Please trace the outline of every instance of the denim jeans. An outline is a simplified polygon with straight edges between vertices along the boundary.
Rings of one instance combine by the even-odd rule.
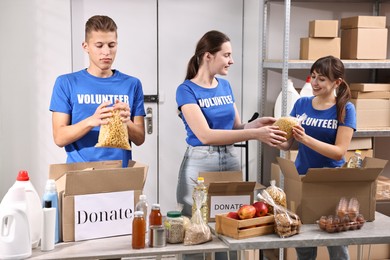
[[[239,159],[237,154],[233,145],[228,145],[226,146],[188,146],[185,153],[179,172],[177,190],[176,194],[178,203],[183,204],[183,215],[191,217],[192,213],[192,192],[196,182],[192,181],[197,179],[199,172],[231,171],[241,170]]]
[[[350,260],[349,255],[348,246],[329,246],[327,247],[329,254],[329,259],[332,260]],[[305,247],[303,248],[296,248],[297,258],[299,260],[315,260],[317,256],[317,247]]]

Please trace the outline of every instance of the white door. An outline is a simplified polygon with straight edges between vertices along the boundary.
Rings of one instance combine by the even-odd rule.
[[[97,15],[107,15],[115,21],[118,27],[118,49],[116,58],[113,67],[124,73],[134,76],[140,79],[143,86],[144,95],[157,95],[157,7],[156,0],[72,0],[72,18],[73,54],[73,72],[88,67],[88,56],[82,51],[81,44],[84,38],[84,33],[85,23],[90,16]],[[158,190],[157,167],[157,135],[158,131],[157,124],[158,103],[145,103],[145,110],[152,109],[153,130],[150,134],[147,133],[145,143],[139,147],[133,145],[133,159],[149,165],[148,175],[144,190],[148,197],[149,203],[158,202],[157,194]]]
[[[147,133],[145,143],[139,147],[134,147],[133,159],[143,162],[149,165],[148,177],[144,190],[148,197],[149,203],[160,202],[163,214],[176,208],[176,189],[179,167],[186,148],[184,127],[177,114],[175,95],[176,88],[183,80],[185,76],[187,63],[195,50],[196,43],[204,33],[210,30],[220,30],[228,35],[232,40],[234,64],[230,70],[228,78],[233,87],[237,105],[241,108],[243,2],[235,0],[115,0],[108,1],[99,0],[72,0],[73,71],[85,68],[88,63],[88,58],[81,49],[81,45],[84,35],[84,24],[89,17],[96,14],[103,14],[112,17],[118,26],[118,52],[114,67],[123,72],[137,77],[141,80],[145,95],[159,95],[159,103],[145,103],[145,110],[151,108],[153,128],[151,135]]]

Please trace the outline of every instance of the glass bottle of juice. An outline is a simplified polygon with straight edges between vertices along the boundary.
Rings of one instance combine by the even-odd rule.
[[[137,211],[134,213],[134,217],[132,225],[132,248],[135,249],[141,249],[145,248],[145,235],[146,225],[144,217],[143,218],[144,214],[142,211]]]
[[[160,205],[158,204],[152,204],[152,207],[151,212],[149,216],[149,225],[152,226],[158,226],[162,225],[162,215],[160,211]]]

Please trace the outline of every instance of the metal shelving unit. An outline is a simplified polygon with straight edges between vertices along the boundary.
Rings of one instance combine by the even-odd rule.
[[[281,71],[282,75],[282,115],[286,115],[287,105],[287,86],[289,70],[309,69],[314,61],[306,60],[289,60],[290,32],[290,24],[291,2],[305,2],[309,3],[318,2],[325,2],[322,0],[263,0],[263,5],[260,5],[261,10],[259,11],[263,13],[263,23],[260,42],[262,43],[261,50],[261,56],[260,67],[261,79],[259,90],[260,99],[259,110],[260,116],[264,116],[265,106],[267,103],[267,71],[272,70]],[[266,39],[268,34],[268,20],[269,6],[271,2],[284,2],[284,24],[283,47],[283,52],[281,60],[268,60],[267,55],[267,43]],[[369,69],[374,71],[378,69],[390,69],[390,60],[342,60],[346,69]],[[354,133],[354,137],[390,137],[390,129],[384,128],[386,129],[360,129]],[[373,3],[373,15],[378,15],[379,13],[380,3],[390,2],[390,0],[332,0],[327,3]],[[264,145],[259,143],[259,168],[263,173],[264,153]],[[263,182],[263,175],[258,176],[258,181]],[[284,152],[281,152],[281,156],[283,156]]]

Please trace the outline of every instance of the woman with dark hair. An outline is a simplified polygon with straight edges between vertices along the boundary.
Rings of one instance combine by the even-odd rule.
[[[195,53],[190,59],[185,80],[177,89],[176,96],[177,105],[187,133],[186,141],[188,145],[180,169],[177,188],[177,202],[184,205],[183,214],[191,217],[192,211],[192,193],[194,186],[192,179],[196,180],[199,172],[241,170],[239,160],[232,144],[249,140],[256,140],[261,141],[273,147],[285,141],[284,132],[272,125],[276,120],[271,117],[259,118],[249,123],[242,124],[235,102],[232,89],[228,81],[215,75],[227,75],[229,67],[233,64],[231,41],[226,35],[218,31],[208,31],[199,41],[196,47]]]
[[[353,134],[356,129],[356,113],[354,105],[350,102],[351,94],[349,87],[345,80],[344,70],[344,66],[341,60],[332,56],[327,56],[319,59],[313,64],[310,71],[311,75],[311,81],[314,96],[310,97],[302,97],[296,102],[290,114],[291,116],[296,117],[306,114],[306,118],[301,124],[293,128],[293,138],[286,142],[277,146],[281,149],[286,150],[290,149],[294,139],[298,142],[298,153],[295,164],[299,174],[304,175],[309,168],[321,168],[326,167],[333,168],[342,166],[345,162],[345,155],[352,138]],[[344,260],[349,259],[348,246],[328,246],[329,255],[331,260]],[[307,260],[316,259],[317,253],[317,247],[299,248],[296,249],[299,260]]]

